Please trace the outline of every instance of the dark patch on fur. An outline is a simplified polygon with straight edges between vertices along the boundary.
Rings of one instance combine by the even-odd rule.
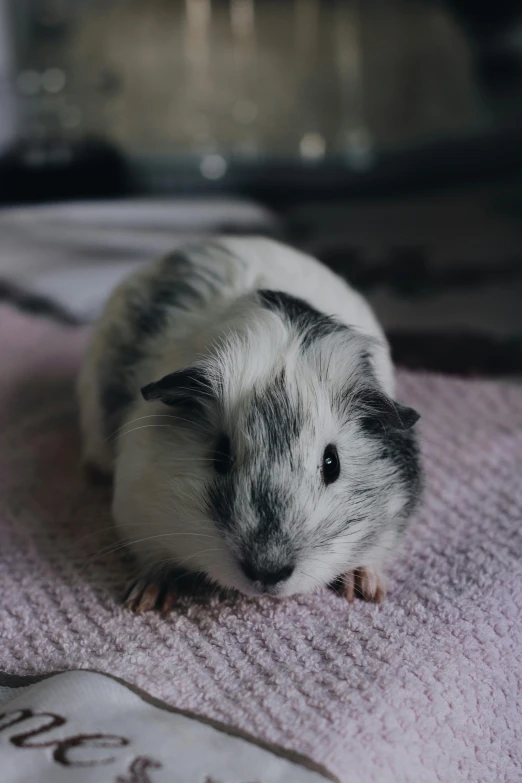
[[[178,252],[175,265],[173,259],[174,254],[166,258],[162,264],[161,270],[157,277],[150,281],[147,298],[129,302],[130,311],[130,320],[134,325],[135,335],[138,340],[153,336],[159,333],[166,323],[169,310],[174,307],[186,310],[199,295],[193,284],[195,275],[188,261],[182,254]],[[187,275],[187,280],[179,280],[180,273]]]
[[[263,306],[284,318],[302,334],[301,344],[304,349],[308,348],[317,340],[335,333],[341,333],[347,331],[348,327],[340,323],[330,316],[321,313],[310,305],[306,301],[283,292],[264,289],[257,292]]]
[[[135,398],[132,388],[131,377],[133,367],[143,358],[143,354],[137,345],[121,343],[117,331],[115,337],[108,340],[109,345],[115,346],[116,350],[109,353],[100,369],[100,384],[99,391],[101,408],[104,412],[104,429],[107,437],[111,436],[118,430],[122,423],[124,414]]]
[[[243,560],[258,572],[268,574],[277,572],[294,564],[295,552],[282,528],[281,523],[288,515],[289,505],[288,499],[282,489],[273,487],[267,480],[260,477],[252,482],[250,492],[250,504],[258,523],[255,528],[242,543]]]
[[[117,413],[125,409],[132,403],[134,396],[129,390],[125,384],[120,384],[116,381],[107,383],[102,389],[101,399],[104,410],[108,417],[112,418]]]
[[[420,452],[417,436],[412,430],[406,431],[393,431],[387,439],[386,448],[388,457],[392,460],[399,470],[408,491],[408,502],[406,508],[406,515],[412,513],[421,495],[423,482]]]
[[[226,257],[235,263],[239,262],[244,267],[247,265],[243,257],[232,250],[220,241],[216,239],[213,240],[207,240],[205,244],[205,250],[208,255],[214,255],[216,252],[221,254],[223,258]],[[221,281],[222,280],[221,276],[217,275]]]
[[[176,286],[183,282],[182,277],[188,284],[185,293],[187,297],[197,297],[201,295],[193,286],[196,282],[200,291],[206,289],[209,295],[221,288],[225,281],[219,270],[219,266],[215,265],[216,269],[208,266],[203,267],[195,266],[191,258],[191,253],[198,254],[204,254],[211,262],[215,260],[216,253],[229,256],[237,260],[236,256],[217,242],[207,241],[204,246],[195,246],[192,250],[189,246],[186,251],[178,250],[168,255],[162,262],[163,276],[175,277]],[[182,292],[182,287],[178,290]]]
[[[374,418],[367,417],[361,420],[361,426],[365,434],[377,442],[379,446],[378,458],[391,461],[399,473],[408,496],[408,500],[405,509],[405,517],[409,516],[415,508],[422,492],[422,469],[418,441],[415,431],[411,429],[405,430],[399,430],[387,428],[383,428],[382,423]]]
[[[281,523],[288,511],[288,501],[283,492],[271,486],[266,480],[260,479],[252,482],[250,492],[250,503],[257,525],[245,538],[235,516],[235,507],[237,495],[237,485],[233,474],[216,478],[208,485],[206,497],[206,511],[219,530],[233,534],[241,548],[241,558],[252,565],[252,567],[266,572],[275,571],[292,563],[293,552],[286,537],[281,528]]]
[[[108,342],[110,347],[100,379],[100,399],[105,415],[105,429],[108,436],[121,425],[125,411],[136,398],[139,392],[134,383],[133,369],[146,356],[146,342],[166,327],[169,313],[173,308],[186,310],[203,295],[196,285],[209,292],[218,285],[218,277],[211,272],[195,270],[188,254],[177,250],[164,259],[155,278],[146,282],[146,288],[127,300],[126,320],[132,327],[129,336],[123,337],[116,329]]]
[[[255,542],[256,546],[262,546],[267,544],[280,529],[280,524],[286,513],[287,509],[287,502],[281,491],[275,489],[266,481],[259,479],[252,483],[250,497],[251,506],[258,520],[258,524],[254,534]]]
[[[100,369],[100,403],[104,412],[104,430],[108,438],[118,430],[122,423],[124,414],[135,398],[131,380],[132,370],[144,356],[138,345],[123,343],[117,333],[114,338],[108,340],[109,344],[115,347],[105,359],[104,365]]]
[[[234,513],[234,509],[236,497],[236,484],[231,476],[223,476],[216,479],[210,483],[207,489],[206,502],[207,513],[221,531],[227,531],[234,530],[235,524]]]
[[[397,469],[408,497],[404,513],[405,521],[415,508],[422,490],[422,470],[416,433],[412,428],[419,418],[419,413],[392,400],[379,388],[368,352],[364,352],[360,358],[364,376],[368,381],[368,387],[359,390],[355,395],[350,388],[338,398],[337,403],[350,415],[359,413],[359,425],[364,434],[378,444],[378,458],[391,461]]]
[[[374,379],[374,369],[371,354],[366,350],[361,353],[359,360],[361,372],[364,376],[370,378]]]
[[[267,459],[271,461],[285,458],[292,462],[293,456],[293,448],[302,430],[304,414],[300,403],[293,404],[287,392],[284,370],[270,384],[259,392],[255,392],[249,413],[248,426],[253,431],[262,431],[263,443]]]

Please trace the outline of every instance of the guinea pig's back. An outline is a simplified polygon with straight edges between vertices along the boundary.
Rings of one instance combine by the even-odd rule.
[[[356,327],[382,340],[384,336],[381,327],[367,301],[341,278],[314,258],[298,250],[273,240],[262,237],[229,237],[220,239],[219,243],[246,263],[244,289],[252,288],[278,290],[303,299],[324,314],[334,316],[347,325]]]
[[[383,331],[369,303],[345,281],[316,259],[298,250],[273,240],[262,237],[231,237],[219,239],[219,244],[227,249],[231,255],[241,259],[243,266],[238,268],[238,286],[246,290],[265,289],[280,291],[305,300],[321,313],[335,317],[341,322],[377,339],[378,343],[370,352],[374,369],[386,392],[393,396],[395,389],[394,373],[389,347]]]

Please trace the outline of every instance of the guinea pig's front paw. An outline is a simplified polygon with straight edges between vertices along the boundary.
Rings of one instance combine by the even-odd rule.
[[[380,570],[372,566],[368,566],[349,571],[343,575],[342,580],[344,595],[347,601],[352,604],[356,595],[366,601],[377,603],[381,602],[384,596],[385,590],[384,576]]]
[[[157,610],[164,614],[171,610],[177,601],[178,594],[175,588],[166,582],[152,576],[132,581],[126,592],[124,600],[124,606],[139,615],[152,610]]]

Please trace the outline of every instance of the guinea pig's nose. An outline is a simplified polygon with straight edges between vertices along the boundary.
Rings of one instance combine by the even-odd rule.
[[[241,563],[242,569],[248,579],[254,582],[260,582],[265,585],[274,585],[290,578],[294,570],[294,565],[287,565],[276,569],[266,568],[258,568],[247,561]]]

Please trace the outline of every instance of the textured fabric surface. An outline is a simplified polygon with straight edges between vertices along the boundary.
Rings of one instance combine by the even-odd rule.
[[[343,782],[518,782],[522,777],[522,524],[522,388],[497,382],[461,381],[440,376],[401,373],[401,397],[420,410],[428,485],[422,510],[389,574],[389,593],[382,605],[348,604],[329,591],[288,600],[250,600],[235,596],[186,596],[166,620],[152,613],[138,618],[122,609],[117,599],[132,565],[122,553],[111,527],[107,490],[90,487],[81,476],[72,381],[86,333],[29,318],[0,307],[0,668],[15,674],[32,674],[62,669],[89,668],[117,675],[175,706],[242,729],[264,741],[303,753],[327,768]]]

